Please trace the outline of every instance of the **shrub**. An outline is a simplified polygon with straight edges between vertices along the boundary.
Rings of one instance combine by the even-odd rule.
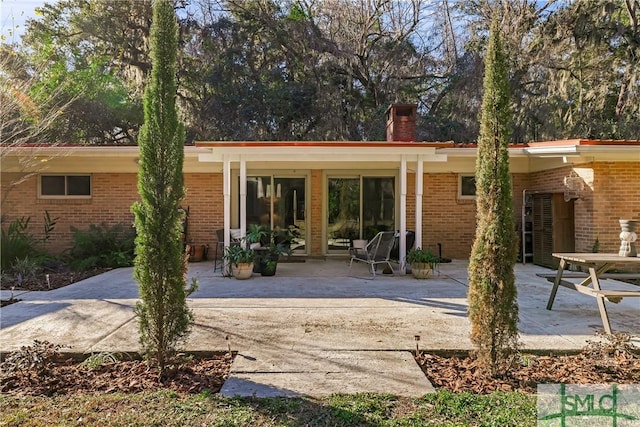
[[[25,256],[23,259],[17,258],[13,264],[12,270],[18,278],[18,282],[21,283],[28,281],[35,278],[40,269],[40,264],[36,258],[30,258],[29,256]]]
[[[140,155],[138,174],[138,191],[141,199],[132,206],[137,231],[134,276],[139,285],[139,299],[134,309],[139,321],[140,342],[148,359],[153,359],[164,375],[169,357],[174,354],[177,346],[187,336],[194,314],[187,308],[184,274],[184,249],[182,244],[184,211],[179,208],[184,195],[183,169],[184,157],[184,126],[179,120],[176,104],[178,52],[179,33],[173,2],[169,0],[158,0],[153,3],[153,14],[150,33],[150,55],[152,66],[144,97],[144,123],[140,130],[138,140]]]
[[[6,227],[1,229],[1,267],[2,271],[10,270],[17,259],[23,259],[30,256],[33,256],[36,250],[35,248],[36,240],[30,233],[28,229],[30,217],[17,218]]]
[[[44,217],[44,233],[41,239],[34,237],[29,230],[29,225],[32,217],[22,217],[14,219],[6,228],[3,227],[0,232],[1,251],[0,266],[1,271],[15,270],[15,264],[22,260],[29,258],[29,260],[39,265],[50,258],[37,246],[45,243],[50,239],[51,235],[55,228],[56,222],[58,218],[51,218],[49,212],[45,210]]]
[[[132,227],[126,227],[121,222],[112,226],[103,223],[98,225],[91,224],[87,231],[81,231],[74,227],[70,227],[73,234],[73,246],[69,252],[71,259],[70,264],[73,268],[83,270],[99,267],[104,268],[114,268],[128,266],[133,264],[135,231]]]
[[[476,196],[477,218],[476,236],[473,245],[468,268],[469,278],[468,300],[469,304],[469,318],[471,325],[471,341],[476,349],[475,353],[481,370],[492,375],[502,375],[509,369],[518,349],[518,308],[514,269],[518,243],[514,224],[512,190],[509,162],[508,144],[510,140],[511,118],[508,63],[499,31],[498,20],[493,19],[485,61],[484,90],[478,142],[478,154],[476,164]]]

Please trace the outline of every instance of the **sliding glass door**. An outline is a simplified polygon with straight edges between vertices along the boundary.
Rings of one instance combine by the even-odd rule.
[[[256,225],[262,225],[275,230],[288,229],[295,236],[291,246],[294,253],[306,253],[305,239],[306,235],[306,206],[305,177],[281,177],[265,175],[261,176],[247,176],[247,226]]]
[[[395,178],[387,176],[359,176],[357,177],[329,177],[327,183],[327,221],[326,226],[327,234],[327,249],[328,253],[345,251],[351,246],[353,239],[365,239],[369,240],[379,232],[395,229]]]
[[[352,240],[360,238],[360,178],[328,178],[327,244],[328,251],[337,250],[347,250],[350,246]]]

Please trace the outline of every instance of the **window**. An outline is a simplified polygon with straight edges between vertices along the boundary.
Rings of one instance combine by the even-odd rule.
[[[475,198],[476,194],[476,183],[474,175],[460,175],[459,180],[459,190],[458,194],[459,198],[466,199],[471,199]]]
[[[40,175],[40,196],[45,198],[52,197],[91,197],[91,175]]]

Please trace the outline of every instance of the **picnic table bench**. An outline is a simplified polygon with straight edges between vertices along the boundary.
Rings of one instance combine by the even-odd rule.
[[[608,279],[640,279],[640,273],[607,273],[611,269],[617,265],[640,267],[640,257],[622,257],[615,254],[585,253],[554,253],[553,256],[561,260],[555,274],[537,274],[554,283],[546,309],[551,310],[559,285],[596,298],[605,331],[611,333],[611,328],[605,304],[605,299],[614,303],[619,303],[623,298],[632,297],[640,297],[640,290],[616,289],[602,289],[600,281]],[[564,271],[568,264],[580,265],[587,268],[589,273],[568,272]],[[567,280],[568,278],[583,279],[578,283]]]

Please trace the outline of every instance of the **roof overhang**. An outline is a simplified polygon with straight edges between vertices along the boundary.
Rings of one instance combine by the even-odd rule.
[[[339,169],[346,170],[354,168],[384,169],[395,168],[405,159],[409,171],[414,171],[418,160],[428,163],[431,172],[474,172],[477,147],[472,144],[455,144],[451,142],[378,142],[348,141],[296,141],[292,142],[272,141],[216,141],[212,142],[197,142],[195,146],[185,146],[185,172],[221,172],[224,161],[230,161],[236,166],[243,159],[251,169]],[[24,172],[35,171],[96,173],[111,172],[135,173],[138,169],[139,146],[82,146],[69,144],[49,145],[26,144],[22,146],[0,146],[2,172]],[[618,140],[573,140],[538,142],[510,146],[511,169],[515,172],[532,172],[552,169],[570,164],[577,165],[593,162],[640,162],[640,141]]]
[[[317,163],[330,162],[334,163],[375,162],[399,162],[403,159],[412,163],[420,159],[426,162],[447,162],[447,154],[437,152],[437,146],[433,144],[420,143],[376,142],[358,142],[354,141],[336,142],[319,141],[317,142],[198,142],[195,146],[210,149],[209,153],[199,155],[199,161],[204,162],[222,162],[227,161],[236,162],[242,160],[249,162],[276,162]]]

